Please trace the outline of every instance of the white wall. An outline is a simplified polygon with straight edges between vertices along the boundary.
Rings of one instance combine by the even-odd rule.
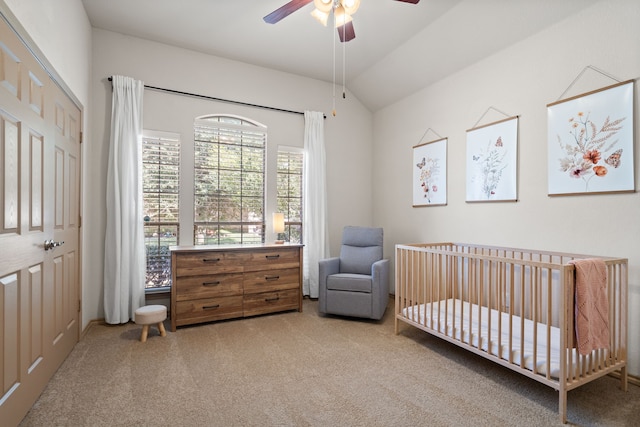
[[[85,108],[89,101],[89,85],[91,50],[91,26],[86,14],[81,0],[58,0],[54,2],[47,0],[0,0],[5,3],[18,20],[58,74]]]
[[[88,135],[90,131],[90,81],[92,37],[91,26],[84,9],[81,0],[58,0],[54,2],[47,0],[0,0],[0,5],[4,11],[7,7],[27,33],[33,48],[45,57],[40,59],[49,63],[62,82],[80,104],[83,111],[83,119],[82,130],[84,135]],[[84,289],[90,281],[92,270],[86,266],[86,258],[83,258],[82,273],[83,290],[82,294],[83,308],[93,305]],[[86,231],[93,226],[92,221],[83,221],[82,240],[82,250],[86,255],[87,247]],[[83,144],[83,180],[87,181],[87,175],[91,173],[91,167],[86,160],[86,149],[87,144]],[[95,313],[83,310],[82,327],[84,328],[92,318],[96,318]],[[86,211],[86,199],[83,194],[83,211]]]
[[[603,0],[536,35],[451,76],[374,114],[374,223],[385,226],[385,253],[392,253],[395,243],[454,241],[623,257],[629,258],[629,351],[630,373],[640,375],[640,197],[638,193],[547,197],[547,134],[546,105],[557,100],[586,66],[591,65],[622,80],[637,79],[640,75],[640,25],[640,2],[633,0]],[[466,130],[471,128],[491,106],[511,115],[519,115],[519,147],[518,202],[465,204],[465,168]],[[439,207],[412,208],[412,149],[429,127],[448,140],[448,205]],[[616,83],[602,74],[588,70],[565,97],[571,96]],[[636,171],[640,166],[638,151],[638,87],[635,92],[636,147],[634,157]],[[485,124],[505,117],[492,111],[480,123]],[[423,142],[437,139],[431,132]],[[636,188],[640,189],[636,172]]]
[[[332,86],[327,83],[224,59],[99,29],[93,29],[93,68],[91,83],[94,96],[90,109],[94,127],[86,145],[87,162],[92,169],[84,184],[87,203],[85,218],[92,225],[87,232],[86,266],[91,272],[84,285],[87,303],[85,311],[90,319],[103,317],[103,246],[105,227],[105,188],[111,107],[111,83],[106,80],[109,76],[119,74],[142,80],[148,85],[192,93],[297,111],[311,110],[326,112],[325,132],[328,178],[329,225],[332,253],[337,254],[343,225],[370,225],[372,221],[372,114],[353,96],[337,100],[337,117],[332,117]],[[193,120],[196,116],[213,113],[231,113],[251,118],[269,126],[268,159],[272,158],[277,145],[303,146],[304,116],[166,94],[145,89],[144,110],[144,128],[180,133],[183,142],[192,143]],[[191,179],[189,168],[183,168],[181,179]],[[192,157],[182,158],[183,166],[192,163]],[[269,167],[276,167],[270,160]]]

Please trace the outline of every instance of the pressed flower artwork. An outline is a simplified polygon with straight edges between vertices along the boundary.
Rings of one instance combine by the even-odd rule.
[[[633,118],[633,81],[628,81],[601,89],[590,93],[548,105],[548,182],[550,195],[630,191],[634,191]]]
[[[417,145],[413,147],[413,207],[426,206],[443,205],[447,203],[446,159],[447,149],[447,138]]]
[[[467,202],[486,201],[515,201],[517,197],[517,155],[518,117],[512,117],[507,119],[471,129],[467,131],[466,188],[466,198]]]

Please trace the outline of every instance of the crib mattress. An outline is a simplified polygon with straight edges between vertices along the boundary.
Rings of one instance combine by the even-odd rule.
[[[436,302],[407,307],[402,310],[403,317],[452,338],[499,357],[514,364],[525,368],[536,373],[546,376],[548,368],[550,377],[557,379],[559,375],[560,361],[560,329],[514,315],[456,299],[449,299]],[[578,354],[574,348],[571,355],[575,367]],[[534,331],[536,344],[534,350]]]

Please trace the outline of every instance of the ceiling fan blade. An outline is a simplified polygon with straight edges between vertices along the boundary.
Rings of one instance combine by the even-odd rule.
[[[395,1],[399,1],[413,4],[417,4],[420,0],[397,0]]]
[[[263,20],[267,23],[274,24],[278,22],[297,10],[310,3],[314,0],[292,0],[264,17]]]
[[[354,32],[353,22],[350,21],[345,24],[341,26],[337,27],[337,29],[340,39],[341,42],[347,42],[355,38],[355,30]]]

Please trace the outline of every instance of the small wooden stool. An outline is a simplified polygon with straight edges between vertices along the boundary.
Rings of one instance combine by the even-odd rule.
[[[157,326],[161,336],[166,336],[166,332],[164,327],[163,322],[167,317],[167,308],[163,305],[149,305],[138,308],[135,312],[135,323],[138,324],[143,325],[142,332],[140,339],[141,342],[146,342],[150,325],[157,324]]]

